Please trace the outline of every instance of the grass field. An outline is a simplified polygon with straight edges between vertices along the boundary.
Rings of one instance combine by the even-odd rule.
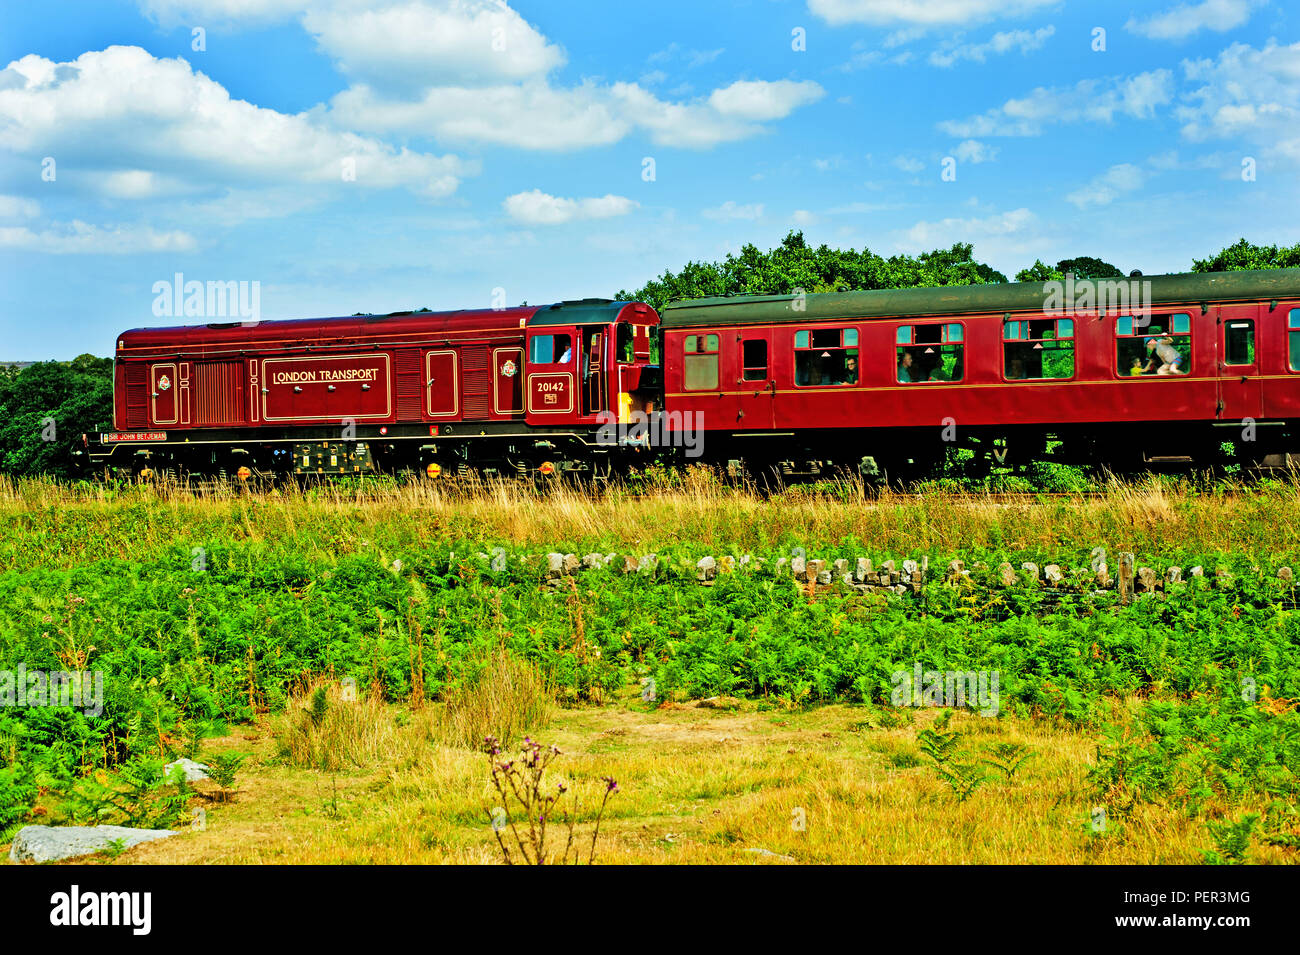
[[[697,472],[603,491],[474,484],[342,485],[254,493],[28,482],[0,484],[0,669],[104,671],[104,713],[98,719],[61,707],[0,708],[0,841],[30,822],[185,824],[196,806],[207,809],[207,830],[131,850],[116,861],[501,861],[487,815],[494,805],[486,757],[468,743],[489,731],[514,742],[525,732],[564,751],[548,773],[567,780],[586,805],[578,830],[588,832],[606,774],[619,781],[602,823],[597,862],[1295,862],[1300,841],[1300,629],[1292,587],[1275,576],[1281,565],[1300,566],[1300,486],[1289,480],[1240,486],[1154,479],[1097,486],[1087,494],[1010,496],[927,489],[905,495],[838,483],[762,497]],[[1193,581],[1125,603],[1080,581],[1050,596],[1031,586],[995,587],[993,569],[1004,560],[1087,568],[1101,550],[1162,570],[1171,564],[1230,570],[1230,582]],[[772,567],[797,548],[819,558],[963,560],[973,573],[965,586],[933,581],[918,598],[802,588]],[[1001,674],[998,714],[893,705],[892,679],[913,669]],[[591,571],[558,588],[542,585],[546,551],[660,555],[654,576]],[[225,800],[210,781],[191,794],[159,777],[161,762],[184,753],[208,760],[230,750],[247,755]],[[692,564],[700,555],[751,554],[766,566],[698,587]],[[648,679],[658,688],[655,704],[638,696]],[[338,697],[343,684],[358,687],[358,703]]]

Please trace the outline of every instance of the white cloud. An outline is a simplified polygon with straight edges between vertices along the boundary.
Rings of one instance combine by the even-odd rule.
[[[164,25],[170,26],[194,23],[218,23],[223,24],[235,21],[260,22],[282,19],[300,12],[304,6],[304,0],[138,0],[142,11]]]
[[[508,196],[503,203],[503,208],[512,219],[527,225],[555,225],[581,220],[602,219],[625,215],[638,207],[638,203],[628,198],[609,194],[599,198],[570,199],[553,196],[536,189]]]
[[[735,221],[739,220],[750,221],[759,219],[763,214],[764,204],[754,204],[738,205],[734,200],[728,200],[719,206],[703,210],[700,215],[715,221]]]
[[[930,26],[970,23],[1020,15],[1042,7],[1055,4],[1058,0],[808,0],[808,8],[814,14],[834,26],[857,23],[877,26],[899,24]]]
[[[314,113],[342,128],[374,134],[432,135],[444,141],[499,145],[538,150],[564,150],[611,144],[638,128],[646,130],[657,145],[703,148],[760,134],[764,123],[781,119],[825,94],[816,82],[744,80],[688,100],[667,101],[645,89],[668,79],[664,70],[650,70],[639,84],[585,79],[573,86],[556,83],[550,75],[566,61],[565,52],[501,0],[227,0],[137,0],[155,16],[254,20],[294,14],[352,84]],[[691,68],[715,61],[724,49],[688,50],[674,44],[650,57],[651,62],[681,61]],[[678,86],[668,97],[687,97],[690,86]]]
[[[1300,43],[1282,47],[1271,41],[1260,50],[1236,42],[1223,51],[1216,60],[1206,59],[1183,62],[1183,69],[1188,83],[1195,86],[1183,96],[1184,102],[1175,112],[1186,138],[1193,141],[1205,141],[1217,138],[1258,149],[1260,155],[1279,156],[1293,162],[1300,161]]]
[[[1173,99],[1173,76],[1169,70],[1160,69],[1122,78],[1081,81],[1072,87],[1038,88],[1021,98],[1008,100],[1001,106],[963,120],[940,121],[938,128],[949,135],[966,138],[985,136],[1037,136],[1052,123],[1079,122],[1110,123],[1117,113],[1138,119],[1153,117],[1158,107],[1168,104]]]
[[[1244,24],[1250,17],[1253,9],[1261,5],[1259,0],[1203,0],[1199,3],[1185,3],[1142,20],[1131,18],[1125,24],[1125,30],[1153,39],[1182,40],[1204,29],[1216,32],[1224,32]]]
[[[1082,187],[1066,195],[1065,199],[1080,208],[1108,205],[1121,195],[1138,189],[1147,181],[1148,175],[1144,170],[1133,164],[1125,163],[1112,166],[1103,174],[1095,178]]]
[[[270,185],[343,186],[343,161],[350,158],[356,165],[356,187],[403,186],[435,198],[453,193],[463,177],[477,168],[452,155],[438,156],[392,147],[382,142],[321,125],[308,114],[285,114],[232,98],[223,87],[179,59],[157,59],[139,47],[113,46],[62,64],[31,54],[9,64],[0,74],[0,148],[25,156],[50,156],[88,171],[107,195],[130,198],[151,195],[163,182],[208,191],[215,187]]]
[[[360,8],[349,4],[317,4],[307,8],[301,23],[315,37],[321,50],[337,61],[344,73],[365,84],[412,89],[436,85],[473,86],[542,76],[565,63],[564,53],[500,0],[458,0],[449,4],[409,0]]]
[[[1010,236],[1023,232],[1036,221],[1033,213],[1027,208],[1020,208],[1012,211],[979,218],[946,218],[937,222],[920,221],[904,232],[904,246],[920,250],[947,246],[957,241],[970,242],[981,238]]]
[[[58,224],[54,227],[37,232],[25,227],[0,227],[0,247],[58,254],[121,254],[151,252],[191,251],[197,247],[194,237],[182,231],[160,232],[148,227],[132,226],[102,227],[75,220],[69,224]]]
[[[905,172],[913,174],[921,172],[925,167],[924,161],[914,157],[901,155],[892,160],[892,164],[896,167]]]
[[[20,197],[5,195],[0,195],[0,219],[36,218],[40,213],[40,207],[38,202]]]
[[[997,148],[976,140],[965,140],[957,145],[953,151],[954,157],[960,161],[973,164],[979,164],[995,160],[998,153]]]
[[[791,217],[792,224],[802,227],[810,226],[815,224],[819,221],[819,217],[813,213],[807,210],[795,210]]]
[[[951,67],[963,59],[983,63],[991,55],[1001,55],[1017,50],[1024,54],[1040,49],[1055,32],[1054,26],[1047,26],[1034,31],[1022,30],[995,33],[987,42],[976,44],[956,44],[933,51],[929,56],[929,62],[934,66]]]

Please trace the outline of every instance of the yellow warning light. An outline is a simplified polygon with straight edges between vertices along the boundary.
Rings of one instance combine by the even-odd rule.
[[[235,473],[237,477],[241,482],[246,481],[251,477],[251,469],[246,466],[240,466]]]
[[[428,477],[433,478],[439,477],[442,471],[441,466],[437,463],[431,463],[427,465],[426,470]]]

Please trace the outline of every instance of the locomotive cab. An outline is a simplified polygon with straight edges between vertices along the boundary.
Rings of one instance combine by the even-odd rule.
[[[525,393],[526,420],[533,425],[590,425],[613,416],[624,423],[633,411],[652,412],[658,399],[656,337],[658,316],[649,305],[587,298],[576,302],[563,302],[538,310],[527,322]]]

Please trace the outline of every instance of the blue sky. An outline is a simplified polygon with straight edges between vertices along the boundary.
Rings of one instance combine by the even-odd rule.
[[[693,259],[716,259],[750,241],[766,249],[796,227],[813,243],[908,254],[965,241],[1007,276],[1035,261],[1091,254],[1148,274],[1180,270],[1242,236],[1261,243],[1300,241],[1300,15],[1278,0],[1160,0],[1151,4],[1030,0],[728,0],[615,4],[582,0],[93,0],[36,4],[4,0],[0,80],[0,361],[108,355],[120,329],[176,322],[153,314],[157,281],[258,281],[261,319],[417,308],[454,308],[608,295]]]

